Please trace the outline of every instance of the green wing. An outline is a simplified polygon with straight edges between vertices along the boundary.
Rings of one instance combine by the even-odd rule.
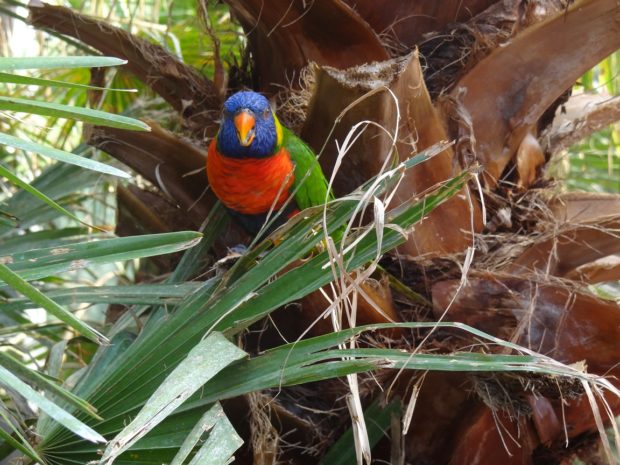
[[[330,200],[334,198],[332,193],[327,197],[328,187],[328,183],[325,177],[313,151],[300,139],[292,133],[289,129],[282,127],[283,135],[282,145],[288,151],[295,166],[295,180],[293,186],[295,193],[295,200],[299,209],[303,210],[312,206],[321,205],[325,203],[326,197]]]

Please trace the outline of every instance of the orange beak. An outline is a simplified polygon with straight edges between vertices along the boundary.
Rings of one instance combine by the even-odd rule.
[[[253,115],[246,110],[241,110],[234,118],[234,123],[237,130],[237,135],[239,139],[240,144],[245,147],[249,146],[254,139],[255,135],[255,119]]]

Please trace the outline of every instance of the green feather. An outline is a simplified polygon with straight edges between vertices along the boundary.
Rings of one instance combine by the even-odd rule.
[[[295,166],[295,177],[293,188],[297,205],[302,210],[317,205],[321,205],[334,198],[331,192],[328,193],[328,183],[325,177],[314,153],[310,147],[288,129],[282,126],[283,139],[281,144],[289,153],[292,160]]]
[[[292,188],[295,193],[294,198],[298,208],[301,210],[311,207],[325,204],[326,202],[334,199],[334,195],[328,188],[328,182],[324,175],[316,156],[311,148],[291,131],[287,128],[281,125],[278,119],[273,115],[276,123],[277,139],[277,150],[283,147],[287,150],[295,167],[294,170],[294,182]],[[344,228],[338,228],[340,229],[332,233],[332,237],[337,244],[341,241]]]

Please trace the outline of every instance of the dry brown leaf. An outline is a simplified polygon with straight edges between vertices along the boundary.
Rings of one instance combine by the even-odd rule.
[[[369,64],[342,71],[331,68],[318,68],[315,91],[311,100],[302,136],[320,155],[320,162],[328,178],[337,164],[339,154],[338,145],[343,143],[354,126],[365,121],[372,122],[352,146],[339,167],[334,186],[337,197],[348,194],[395,159],[386,160],[392,153],[393,137],[398,128],[395,160],[405,160],[417,152],[447,138],[446,132],[432,104],[425,88],[418,58],[416,52],[404,58]],[[461,251],[472,243],[467,233],[473,223],[475,228],[481,228],[480,212],[476,202],[469,203],[464,192],[444,203],[416,226],[407,244],[401,248],[401,252],[414,255]],[[407,172],[393,200],[393,204],[401,203],[453,177],[459,170],[459,165],[453,158],[453,151],[450,147],[440,154]],[[396,120],[400,111],[401,121]],[[351,105],[345,114],[340,114]]]
[[[557,220],[562,223],[596,222],[607,219],[613,216],[617,216],[620,211],[620,195],[613,194],[582,192],[568,192],[556,196],[549,201],[548,204]]]
[[[543,114],[564,91],[569,88],[583,73],[605,57],[620,47],[620,34],[617,34],[617,17],[620,7],[615,0],[580,0],[573,3],[568,10],[525,30],[503,47],[497,49],[473,68],[458,84],[452,92],[458,94],[464,93],[462,101],[472,117],[477,143],[477,157],[483,164],[491,184],[498,180],[504,169],[514,155],[529,128],[535,125]]]
[[[556,276],[565,276],[580,266],[609,255],[620,252],[620,216],[608,216],[607,219],[591,222],[582,222],[575,224],[568,223],[563,225],[558,225],[557,230],[550,233],[531,245],[518,257],[511,263],[503,269],[503,272],[522,275],[534,272]]]
[[[565,277],[568,279],[582,281],[591,284],[606,282],[613,282],[620,281],[620,257],[613,255],[611,255],[581,266],[570,272]]]
[[[356,326],[376,323],[397,322],[402,321],[394,306],[391,291],[387,280],[378,281],[370,278],[360,284],[360,288],[370,299],[366,299],[362,294],[358,295],[356,314]],[[320,316],[331,305],[319,289],[301,299],[301,314],[302,326],[304,330],[312,325],[312,334],[325,334],[335,331],[329,317],[325,319]],[[398,329],[381,332],[394,339],[398,338],[403,333]],[[349,328],[346,316],[342,317],[343,328]],[[331,293],[329,286],[325,286],[324,290],[329,296]],[[376,308],[382,309],[380,313]]]

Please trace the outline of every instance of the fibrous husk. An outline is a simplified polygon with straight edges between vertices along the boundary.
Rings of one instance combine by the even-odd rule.
[[[448,319],[465,323],[506,340],[510,340],[566,363],[584,363],[590,373],[617,376],[620,372],[617,362],[620,358],[620,347],[617,343],[620,333],[620,304],[601,299],[562,283],[537,282],[512,276],[494,274],[471,277],[464,287],[456,280],[438,282],[433,287],[433,303],[436,316],[441,315],[449,306]],[[545,397],[528,399],[532,412],[530,418],[519,417],[515,418],[481,407],[475,421],[467,423],[454,451],[452,464],[480,464],[495,463],[532,464],[534,449],[563,442],[566,437],[570,439],[597,428],[591,405],[584,397],[575,397],[576,393],[564,392],[568,399],[541,400]],[[611,396],[607,400],[615,412],[620,405],[620,400]]]
[[[300,415],[300,409],[290,408],[285,395],[276,395],[264,392],[250,394],[223,401],[222,405],[226,414],[239,434],[248,439],[245,446],[234,455],[240,463],[250,463],[258,465],[268,465],[288,462],[293,456],[299,465],[311,465],[316,463],[316,457],[310,452],[323,440],[320,429],[311,421]],[[300,449],[304,449],[305,454],[300,454]]]
[[[310,62],[342,68],[346,68],[368,62],[388,59],[388,55],[374,31],[349,6],[338,0],[323,0],[316,2],[306,2],[302,0],[271,0],[268,5],[261,0],[225,0],[233,13],[245,29],[249,48],[252,53],[255,63],[254,75],[256,79],[255,90],[270,91],[278,90],[278,86],[295,87],[299,85],[298,79],[301,71]]]
[[[278,462],[279,441],[280,441],[279,433],[273,424],[271,416],[271,404],[273,399],[258,392],[254,392],[246,396],[249,406],[249,410],[253,460],[254,465],[276,465]]]
[[[469,279],[468,284],[459,290],[460,281],[453,280],[437,282],[432,288],[435,316],[440,316],[456,294],[455,299],[447,314],[450,321],[460,321],[507,340],[513,340],[522,345],[569,364],[585,360],[590,372],[600,374],[620,374],[617,362],[620,358],[620,345],[614,342],[620,339],[620,305],[615,302],[601,299],[590,294],[570,287],[563,283],[538,282],[513,276],[493,274]]]
[[[564,9],[565,5],[562,0],[533,0],[525,2],[520,0],[502,0],[493,2],[484,10],[473,9],[468,11],[458,10],[460,18],[431,33],[427,33],[419,43],[420,51],[424,59],[425,67],[424,71],[431,97],[435,98],[450,91],[455,84],[481,60],[497,48],[505,45],[520,31]],[[468,20],[464,20],[469,12],[477,14]],[[445,2],[434,2],[443,8]],[[478,2],[475,6],[482,6],[482,2]],[[453,5],[459,2],[449,2]]]
[[[369,0],[345,0],[374,30],[382,39],[387,46],[392,46],[397,50],[405,48],[409,50],[419,43],[426,33],[438,31],[443,31],[449,24],[465,22],[497,1],[495,0],[474,0],[439,2],[432,0],[425,0],[413,2],[406,2],[395,0],[380,2]]]

